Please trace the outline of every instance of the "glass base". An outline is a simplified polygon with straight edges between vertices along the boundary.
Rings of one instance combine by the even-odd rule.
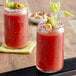
[[[51,70],[46,70],[40,69],[40,68],[36,66],[36,68],[40,71],[44,73],[54,73],[60,71],[61,69],[57,71]]]
[[[22,48],[14,48],[14,47],[10,47],[6,45],[5,43],[3,45],[4,45],[4,47],[8,48],[8,49],[21,49],[24,48],[23,46]],[[25,46],[25,47],[27,47]]]

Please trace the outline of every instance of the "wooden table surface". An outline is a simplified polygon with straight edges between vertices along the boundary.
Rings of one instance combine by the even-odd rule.
[[[13,70],[22,68],[31,66],[35,65],[36,57],[36,48],[34,48],[32,53],[30,54],[14,54],[0,53],[0,73],[3,72],[5,72]],[[64,45],[65,43],[64,50],[64,58],[67,58],[76,57],[76,52],[75,54],[76,50],[76,16],[72,17],[68,17],[67,19],[67,16],[64,20],[65,30],[65,40]],[[49,7],[49,0],[23,0],[26,5],[27,5],[31,12],[35,12],[39,11],[50,12]],[[69,11],[75,15],[76,15],[76,0],[63,0],[61,1],[62,5],[62,8]],[[4,41],[3,40],[4,34],[3,36],[4,31],[4,27],[3,29],[4,24],[3,15],[3,11],[4,7],[0,6],[0,42]],[[29,40],[36,40],[36,31],[37,25],[34,25],[30,23],[29,26]],[[5,0],[1,0],[0,3],[0,4],[4,4],[5,2]]]

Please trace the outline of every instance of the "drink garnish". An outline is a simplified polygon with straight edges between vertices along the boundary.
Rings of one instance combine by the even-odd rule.
[[[14,2],[12,1],[10,1],[6,3],[6,7],[11,8],[9,9],[14,9]]]
[[[50,8],[53,13],[53,15],[52,16],[47,18],[46,27],[47,27],[48,22],[51,26],[51,27],[55,28],[59,26],[58,18],[58,14],[61,12],[66,15],[69,16],[73,16],[73,14],[72,14],[67,11],[65,11],[61,10],[61,7],[60,0],[56,2],[50,1]],[[50,28],[49,30],[51,30]]]
[[[6,7],[12,9],[18,9],[25,8],[25,5],[23,4],[15,3],[12,1],[10,1],[6,0]]]
[[[66,15],[71,16],[75,16],[67,11],[61,11]]]
[[[25,8],[26,7],[22,4],[16,4],[18,3],[14,4],[14,8],[17,9]]]
[[[52,29],[52,25],[49,23],[47,23],[46,26],[46,30],[51,31]]]

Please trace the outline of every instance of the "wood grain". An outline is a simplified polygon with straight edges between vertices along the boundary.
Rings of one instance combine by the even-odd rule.
[[[36,63],[36,48],[34,48],[33,52],[30,54],[14,54],[0,53],[0,72],[5,72],[21,68],[32,66],[36,64],[35,61]],[[75,54],[76,50],[76,32],[73,30],[76,30],[71,27],[73,26],[69,24],[68,21],[72,19],[75,18],[76,18],[76,16],[75,16],[72,18],[69,17],[68,19],[67,16],[64,20],[65,30],[65,40],[64,45],[65,43],[64,52],[64,58],[76,57],[76,52]],[[42,11],[46,12],[50,12],[49,7],[49,0],[23,0],[23,4],[24,2],[30,10],[32,12]],[[69,11],[75,15],[76,15],[76,0],[63,0],[61,1],[62,3],[62,8]],[[4,7],[0,6],[0,42],[4,41],[3,40],[4,34],[4,24],[3,15]],[[36,40],[36,31],[37,25],[34,25],[30,23],[29,26],[29,40]],[[5,2],[5,0],[1,0],[0,3],[0,4],[4,4]]]

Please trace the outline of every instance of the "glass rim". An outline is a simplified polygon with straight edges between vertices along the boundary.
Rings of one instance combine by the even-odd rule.
[[[19,9],[11,9],[7,7],[4,7],[4,10],[14,11],[19,10],[26,9],[27,11],[27,7]]]
[[[16,9],[12,9],[5,7],[4,9],[5,13],[7,13],[13,15],[23,14],[27,13],[27,8]]]
[[[60,28],[63,28],[62,31],[64,31],[64,26],[65,25],[60,25],[54,29],[50,31],[49,31],[45,29],[45,31],[52,33],[53,32],[61,31]],[[43,24],[43,25],[47,22],[41,21],[38,25],[37,30],[39,30],[39,26]]]

